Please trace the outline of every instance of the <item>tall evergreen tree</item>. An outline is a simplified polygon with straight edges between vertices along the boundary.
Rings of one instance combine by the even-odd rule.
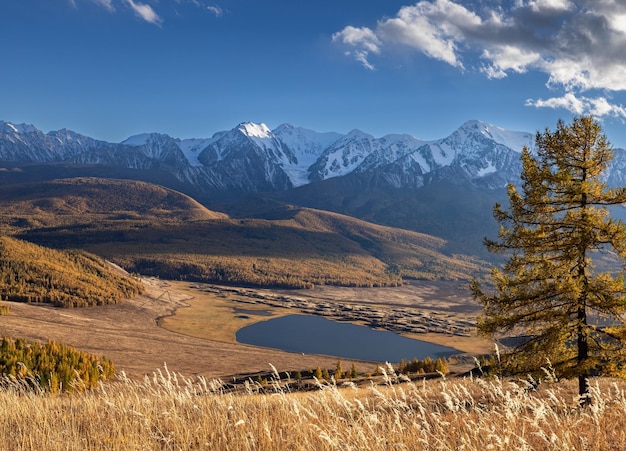
[[[485,307],[479,322],[479,331],[490,336],[500,333],[523,335],[525,339],[508,354],[511,369],[522,372],[536,370],[550,361],[559,376],[577,378],[582,403],[589,402],[588,378],[593,374],[617,372],[624,361],[624,345],[626,337],[622,316],[626,311],[626,286],[621,271],[598,270],[599,259],[626,259],[626,227],[622,222],[611,219],[607,206],[626,203],[626,189],[608,189],[603,177],[613,157],[613,151],[597,121],[590,117],[579,117],[568,125],[559,120],[555,133],[547,130],[536,135],[536,157],[525,147],[521,156],[523,166],[521,193],[512,185],[508,186],[510,212],[495,204],[494,215],[500,225],[499,240],[484,240],[490,252],[505,255],[506,262],[501,269],[492,269],[493,290],[484,291],[476,281],[472,282],[473,296]]]

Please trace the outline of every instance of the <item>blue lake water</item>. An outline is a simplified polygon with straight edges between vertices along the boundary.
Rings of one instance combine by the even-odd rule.
[[[319,316],[290,315],[256,323],[242,328],[236,332],[237,342],[292,352],[310,354],[322,354],[354,359],[381,362],[398,362],[403,359],[408,361],[414,358],[421,360],[427,357],[435,358],[461,353],[455,349],[418,340],[414,340],[389,331],[374,330],[368,327],[342,322],[333,321]]]

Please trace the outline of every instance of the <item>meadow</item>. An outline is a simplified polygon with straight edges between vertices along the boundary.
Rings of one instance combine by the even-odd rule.
[[[272,382],[263,385],[250,381],[244,392],[226,392],[220,381],[197,378],[189,379],[163,368],[139,381],[120,375],[116,381],[104,384],[97,389],[70,395],[52,395],[33,392],[14,382],[0,394],[0,435],[3,449],[22,450],[315,450],[360,450],[383,449],[426,450],[617,450],[626,447],[626,382],[602,378],[591,380],[592,406],[577,408],[575,396],[576,388],[572,382],[554,380],[548,370],[542,383],[535,389],[535,381],[471,378],[404,381],[388,367],[382,385],[361,386],[321,382],[315,391],[291,393],[282,386],[285,377],[276,372]]]
[[[51,339],[97,355],[104,354],[114,362],[118,376],[87,391],[78,384],[71,393],[35,391],[32,384],[7,377],[0,380],[0,450],[368,450],[373,449],[442,450],[516,449],[523,450],[601,450],[626,448],[626,381],[604,378],[591,380],[593,405],[579,409],[574,382],[558,380],[547,370],[540,385],[531,380],[447,376],[429,381],[413,373],[410,379],[396,375],[391,367],[370,379],[376,367],[370,362],[343,361],[345,370],[355,363],[360,373],[358,378],[293,384],[294,370],[335,367],[338,358],[282,352],[235,343],[234,332],[255,318],[244,318],[236,312],[238,294],[226,297],[208,295],[187,282],[144,278],[145,293],[120,303],[77,309],[62,309],[43,304],[8,302],[8,314],[2,317],[3,334],[41,342]],[[104,216],[100,214],[123,198],[138,203],[153,195],[152,189],[129,197],[127,184],[114,183],[115,197],[100,196],[100,188],[85,184],[96,193],[59,200],[42,186],[40,199],[32,200],[32,190],[24,191],[29,204],[4,203],[0,229],[14,236],[26,235],[61,249],[81,247],[130,267],[138,263],[157,265],[159,270],[201,271],[220,269],[227,275],[240,277],[256,287],[269,286],[307,286],[298,296],[383,308],[410,307],[443,312],[461,320],[476,313],[476,305],[466,302],[458,292],[470,273],[481,273],[482,263],[441,253],[445,242],[305,209],[270,219],[237,220],[213,214],[164,190],[153,192],[162,199],[160,207],[137,214],[134,204]],[[484,344],[445,333],[418,337],[476,354],[484,351]],[[402,276],[412,278],[416,286],[389,287]],[[295,275],[287,281],[275,277],[287,273],[286,267]],[[274,315],[286,314],[289,310],[272,308]],[[235,385],[234,378],[248,378],[246,383]],[[357,288],[379,285],[387,288]]]

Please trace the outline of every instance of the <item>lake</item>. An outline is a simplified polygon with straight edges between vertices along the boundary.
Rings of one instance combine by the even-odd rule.
[[[236,334],[237,342],[298,353],[313,354],[321,354],[360,360],[395,363],[404,360],[409,361],[415,358],[422,360],[427,357],[436,358],[462,353],[455,349],[405,337],[393,332],[372,329],[368,327],[342,322],[333,321],[319,316],[290,315],[256,323],[239,329]]]

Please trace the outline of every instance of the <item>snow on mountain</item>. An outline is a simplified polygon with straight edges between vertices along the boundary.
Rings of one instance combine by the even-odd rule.
[[[185,166],[190,164],[179,146],[179,140],[173,138],[166,134],[154,133],[150,133],[132,136],[121,143],[121,145],[133,147],[138,149],[147,157],[152,160],[164,163],[175,168]]]
[[[519,154],[524,145],[532,146],[535,137],[531,133],[509,131],[480,121],[473,120],[467,122],[445,138],[420,144],[412,151],[407,152],[386,168],[382,168],[382,172],[393,174],[394,186],[401,186],[408,179],[416,180],[417,176],[437,172],[436,178],[446,177],[463,178],[476,183],[496,188],[514,180],[519,171]]]
[[[46,136],[49,143],[54,146],[55,152],[58,155],[63,159],[70,158],[85,152],[91,149],[100,148],[106,149],[111,147],[111,144],[103,141],[96,140],[87,136],[77,133],[67,129],[61,129],[61,130],[49,132]]]
[[[259,156],[265,156],[274,161],[280,161],[284,160],[289,161],[289,157],[284,155],[282,143],[277,139],[265,124],[241,123],[236,127],[229,131],[221,134],[214,139],[198,158],[204,165],[209,165],[227,158],[236,158],[241,157],[242,153],[249,152],[255,153]]]
[[[211,171],[211,176],[222,180],[222,185],[237,189],[244,189],[245,191],[286,189],[294,187],[283,168],[297,163],[295,157],[289,148],[280,141],[264,124],[242,123],[230,131],[221,134],[203,150],[198,154],[198,161]]]
[[[134,135],[121,142],[121,144],[133,146],[142,146],[147,144],[153,134],[151,133],[144,133],[140,134]]]
[[[483,176],[497,172],[498,169],[496,165],[491,162],[488,162],[486,166],[484,167],[479,168],[476,174],[479,177],[483,177]]]
[[[471,120],[462,125],[457,131],[463,136],[474,133],[479,133],[485,137],[516,151],[520,153],[525,145],[531,149],[534,148],[535,135],[531,133],[525,132],[507,130],[497,126],[476,120]]]
[[[520,171],[519,153],[525,145],[533,149],[534,135],[526,132],[511,131],[473,119],[465,123],[446,138],[426,142],[407,134],[392,134],[378,138],[356,129],[347,134],[322,133],[284,123],[273,130],[263,123],[244,122],[229,130],[216,133],[210,138],[180,139],[157,133],[146,133],[133,136],[118,144],[99,141],[66,129],[45,134],[32,125],[0,122],[0,160],[24,163],[66,162],[88,164],[103,164],[127,168],[166,171],[180,182],[192,185],[200,190],[249,192],[282,190],[349,174],[375,173],[377,178],[397,188],[408,186],[418,187],[435,180],[466,181],[480,187],[495,188],[518,180]],[[616,153],[614,168],[607,172],[607,180],[614,182],[626,180],[626,153]]]
[[[157,133],[144,133],[130,136],[120,144],[137,147],[145,147],[151,150],[146,153],[155,158],[159,158],[160,153],[165,145],[169,146],[169,151],[173,150],[171,146],[174,145],[181,151],[189,165],[194,167],[203,166],[198,159],[199,153],[215,140],[215,138],[193,138],[185,139],[171,138],[170,136]]]
[[[245,123],[241,123],[238,127],[238,130],[244,134],[252,138],[262,138],[260,139],[268,138],[272,139],[272,133],[270,129],[266,125],[262,123],[258,124],[249,122]]]
[[[310,168],[311,173],[310,180],[323,180],[328,178],[346,175],[356,169],[376,148],[376,140],[373,136],[358,130],[353,130],[335,142],[323,152],[322,156]]]
[[[295,162],[284,166],[285,171],[294,186],[301,186],[309,183],[309,169],[329,146],[341,138],[342,134],[331,132],[325,133],[321,133],[303,128],[295,127],[289,124],[282,124],[273,131],[274,136],[290,150],[295,158]]]
[[[109,144],[66,129],[51,132],[45,134],[34,126],[29,124],[16,124],[0,121],[0,160],[31,162],[44,162],[61,161],[96,147],[105,147]]]
[[[4,134],[15,134],[19,133],[19,132],[18,128],[14,125],[10,123],[7,123],[0,121],[0,132]]]
[[[411,153],[424,142],[408,134],[390,134],[374,141],[373,146],[373,150],[356,169],[357,172],[364,172],[371,171],[393,162]]]
[[[249,122],[245,123],[242,123],[237,126],[235,130],[252,142],[269,153],[274,155],[282,159],[281,143],[267,126],[262,123],[259,124]]]
[[[31,124],[17,124],[8,122],[0,121],[0,133],[7,134],[13,133],[14,134],[20,134],[33,133],[39,130]]]
[[[191,166],[198,167],[203,166],[201,162],[198,159],[201,152],[203,150],[211,144],[216,138],[187,138],[189,139],[178,140],[178,145],[187,160]]]

